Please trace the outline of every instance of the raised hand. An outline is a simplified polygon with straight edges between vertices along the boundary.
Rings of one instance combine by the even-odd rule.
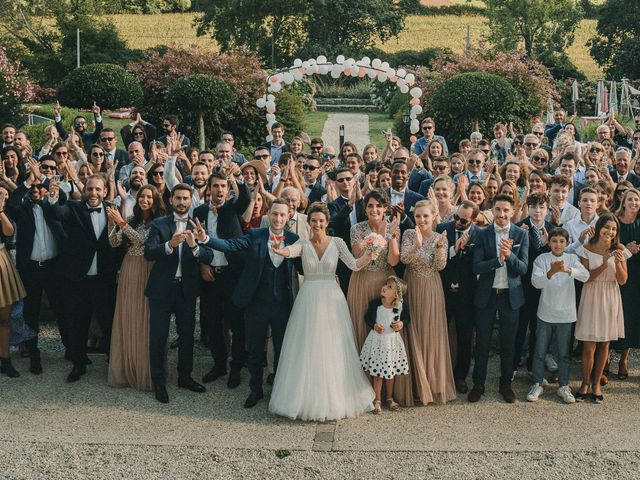
[[[116,183],[116,187],[119,195],[123,203],[127,201],[126,200],[129,194],[120,181],[118,180]]]
[[[415,242],[418,249],[422,247],[423,241],[423,236],[420,228],[417,224],[415,230]]]
[[[34,180],[35,182],[39,182],[41,180],[42,176],[40,169],[40,165],[37,161],[32,159],[33,158],[29,158],[28,163],[31,175],[33,175]]]
[[[464,232],[460,237],[455,243],[454,245],[454,249],[456,253],[465,248],[470,238],[470,236],[469,232]]]
[[[116,224],[120,224],[125,223],[125,221],[122,216],[120,212],[117,208],[109,207],[107,207],[107,216],[109,220]]]
[[[561,213],[559,207],[555,206],[550,206],[549,211],[550,209],[551,217],[551,223],[552,223],[557,226],[560,225],[561,221]]]
[[[65,162],[65,167],[69,177],[72,181],[73,182],[77,182],[79,179],[76,169],[71,160],[67,159]]]
[[[541,242],[543,246],[548,244],[549,236],[549,234],[546,228],[543,227],[540,231],[541,237]]]
[[[398,215],[394,215],[391,221],[390,229],[390,234],[393,234],[397,232],[399,228],[400,222],[400,218]]]
[[[61,117],[61,108],[62,108],[58,100],[56,103],[54,107],[54,113],[55,117]]]
[[[206,230],[202,225],[199,219],[195,218],[194,220],[190,219],[189,222],[193,228],[194,229],[193,231],[198,241],[203,242],[205,241],[207,236],[206,231]]]
[[[184,234],[187,244],[190,248],[194,248],[196,245],[196,238],[193,231],[191,230],[185,230]]]
[[[100,116],[101,112],[101,110],[99,106],[97,105],[95,101],[94,102],[92,107],[92,111],[95,117],[96,117]]]

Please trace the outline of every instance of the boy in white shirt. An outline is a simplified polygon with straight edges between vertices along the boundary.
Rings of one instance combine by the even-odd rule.
[[[577,318],[574,280],[585,282],[589,279],[589,272],[582,264],[577,255],[564,252],[569,242],[569,233],[564,228],[554,228],[549,234],[549,245],[552,252],[539,255],[534,262],[531,281],[533,286],[542,290],[537,313],[536,344],[533,362],[533,384],[527,396],[528,401],[536,402],[543,391],[544,358],[553,337],[555,341],[559,358],[559,387],[556,394],[566,403],[575,403],[575,399],[568,384],[569,377],[571,327]]]

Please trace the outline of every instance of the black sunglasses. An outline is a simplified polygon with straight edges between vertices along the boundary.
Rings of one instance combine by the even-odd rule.
[[[433,168],[433,170],[446,170],[448,167],[448,165],[434,165]]]
[[[325,153],[322,155],[324,159],[331,159],[335,158],[335,154]]]
[[[303,170],[315,171],[316,169],[320,168],[312,165],[303,165]]]
[[[341,183],[353,181],[351,180],[354,178],[350,177],[343,177],[339,179],[336,179],[336,182]]]
[[[458,222],[463,225],[465,225],[469,223],[471,221],[468,219],[462,218],[457,214],[455,214],[453,215],[454,221]]]
[[[473,165],[480,165],[482,162],[482,160],[475,160],[471,159],[467,161],[468,164]]]
[[[45,165],[41,165],[40,168],[42,170],[56,170],[57,166]]]
[[[115,137],[101,137],[100,140],[103,141],[111,141],[115,140]]]
[[[164,171],[156,171],[152,173],[152,176],[158,176],[163,177],[164,175]]]
[[[260,160],[269,158],[270,155],[266,154],[264,155],[254,155],[254,159]]]

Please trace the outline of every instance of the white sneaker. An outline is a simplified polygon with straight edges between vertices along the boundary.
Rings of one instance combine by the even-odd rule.
[[[546,368],[549,372],[554,373],[558,371],[558,365],[555,360],[551,354],[546,354],[545,359],[545,364]]]
[[[536,402],[539,398],[539,397],[543,392],[543,388],[540,383],[535,383],[531,388],[527,395],[526,400],[532,402]]]
[[[569,386],[565,385],[566,386],[559,387],[557,390],[557,395],[561,398],[563,399],[564,403],[569,404],[575,403],[576,401],[575,397],[573,395]]]

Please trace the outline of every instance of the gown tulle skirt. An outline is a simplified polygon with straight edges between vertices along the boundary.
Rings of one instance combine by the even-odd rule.
[[[366,376],[361,368],[348,306],[334,274],[307,274],[296,299],[288,323],[269,405],[269,409],[272,413],[290,418],[311,421],[323,421],[354,417],[373,409],[374,393]]]

